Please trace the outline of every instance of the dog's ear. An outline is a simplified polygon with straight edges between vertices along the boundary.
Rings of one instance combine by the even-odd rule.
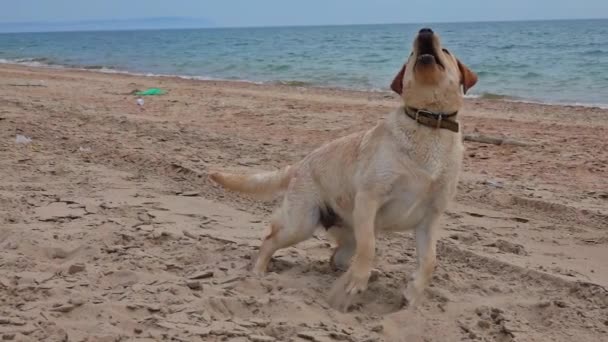
[[[466,66],[458,60],[457,61],[458,67],[460,71],[461,75],[461,81],[463,88],[463,90],[464,94],[477,83],[478,79],[478,76]]]
[[[404,64],[400,71],[397,74],[391,84],[391,89],[397,93],[397,94],[402,95],[403,91],[403,79],[406,68],[406,64]]]

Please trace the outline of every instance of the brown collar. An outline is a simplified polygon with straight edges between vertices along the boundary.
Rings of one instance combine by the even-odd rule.
[[[405,107],[404,111],[406,115],[414,120],[418,123],[429,127],[438,129],[440,128],[449,130],[455,132],[459,132],[459,123],[456,121],[449,120],[449,118],[454,117],[458,112],[458,111],[451,113],[438,113],[412,107]]]

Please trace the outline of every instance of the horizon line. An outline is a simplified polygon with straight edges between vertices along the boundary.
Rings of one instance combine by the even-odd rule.
[[[305,24],[287,25],[281,24],[275,25],[225,26],[212,24],[207,26],[177,27],[164,27],[152,28],[154,27],[116,29],[108,28],[88,29],[44,30],[10,31],[0,31],[0,34],[13,33],[30,33],[93,32],[155,30],[205,29],[236,29],[259,28],[288,28],[311,27],[329,27],[354,26],[404,25],[429,24],[464,24],[487,23],[539,22],[568,21],[608,20],[608,17],[596,17],[594,18],[562,18],[540,19],[515,19],[493,20],[432,21],[368,23],[336,24]],[[174,19],[210,21],[204,18],[184,17],[149,17],[147,18],[113,19],[96,19],[77,21],[40,21],[36,22],[32,21],[28,22],[0,22],[0,26],[5,25],[58,25],[81,24],[118,21],[125,22],[143,20]]]

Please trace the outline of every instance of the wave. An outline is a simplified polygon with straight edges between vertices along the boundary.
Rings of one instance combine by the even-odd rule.
[[[595,49],[597,50],[593,50],[583,51],[582,53],[583,55],[594,56],[601,56],[608,55],[608,51],[603,50],[599,50]]]
[[[481,70],[481,71],[476,72],[479,77],[496,76],[500,76],[500,73],[492,71]]]
[[[542,75],[538,73],[530,71],[523,75],[522,78],[527,79],[542,78]]]
[[[37,67],[46,66],[48,67],[53,66],[59,66],[58,64],[54,63],[51,59],[42,57],[36,57],[32,58],[20,58],[6,59],[0,58],[0,64],[15,64],[29,66]]]
[[[266,70],[274,72],[287,71],[291,69],[292,67],[291,65],[285,64],[270,64],[265,67]]]
[[[299,87],[313,87],[316,85],[310,82],[295,80],[278,80],[276,81],[267,82],[270,84],[284,85],[288,86]]]
[[[501,100],[516,101],[523,100],[522,98],[514,96],[504,94],[500,94],[488,92],[484,92],[480,94],[473,94],[467,97],[483,99],[490,100]]]
[[[515,44],[509,44],[505,45],[496,47],[497,50],[511,50],[517,47]]]
[[[18,63],[29,63],[34,62],[51,64],[51,60],[50,58],[42,57],[35,57],[31,58],[18,58],[14,60]]]
[[[0,59],[0,64],[14,64],[35,67],[62,68],[72,69],[87,70],[99,71],[106,72],[111,72],[117,69],[113,66],[99,65],[86,65],[66,64],[62,64],[53,60],[49,58],[43,57],[35,57],[33,58],[26,58]]]
[[[546,101],[535,99],[531,99],[515,96],[503,94],[498,94],[489,92],[485,92],[480,94],[471,94],[465,95],[465,98],[476,99],[488,100],[493,101],[500,101],[522,103],[537,104],[544,105],[567,106],[583,107],[588,108],[593,108],[608,109],[608,103],[586,103],[582,102],[562,101]]]
[[[108,69],[113,70],[114,68],[110,66],[96,65],[86,65],[81,67],[84,69],[89,70],[99,70]],[[79,66],[75,66],[71,68],[79,68]]]

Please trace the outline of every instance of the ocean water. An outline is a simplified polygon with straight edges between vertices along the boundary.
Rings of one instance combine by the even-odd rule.
[[[30,33],[0,34],[0,62],[84,68],[103,71],[120,71],[147,74],[177,75],[213,79],[241,80],[366,90],[387,90],[390,82],[410,52],[412,39],[422,26],[431,26],[442,38],[444,45],[479,75],[480,83],[471,91],[472,96],[553,103],[571,103],[608,106],[608,20],[430,24],[358,25],[346,26],[247,28],[226,28],[170,30]]]

